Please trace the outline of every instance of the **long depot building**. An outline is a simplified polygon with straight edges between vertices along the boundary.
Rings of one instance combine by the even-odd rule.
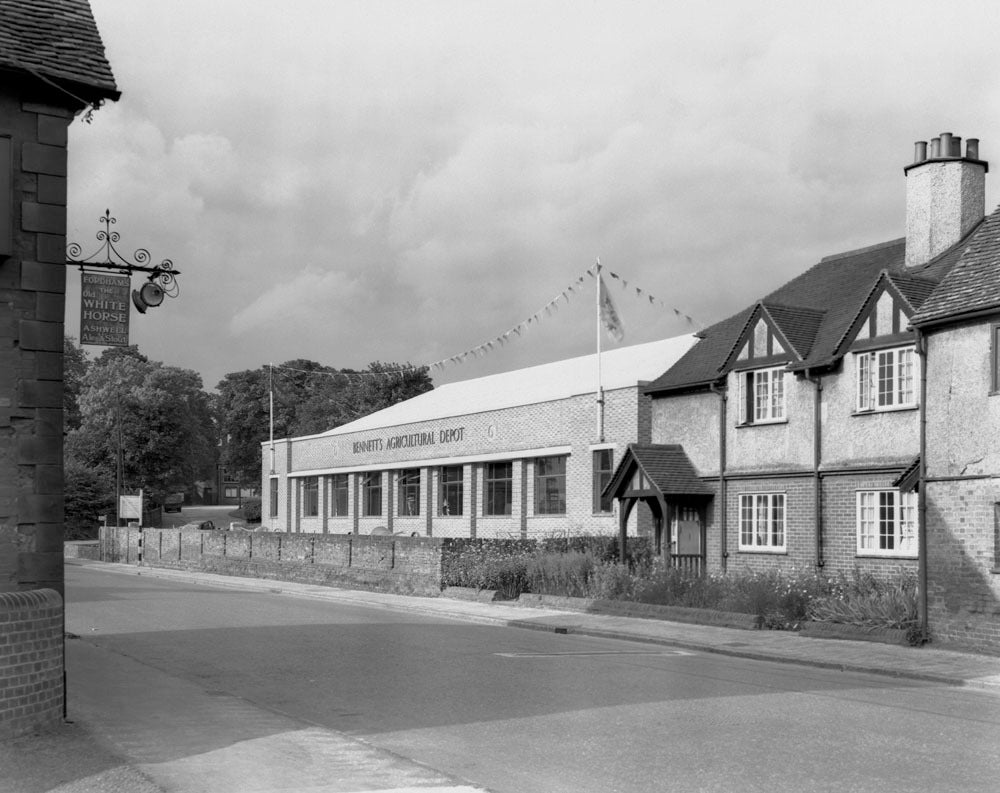
[[[648,443],[651,435],[651,408],[641,388],[672,366],[698,339],[689,335],[603,352],[599,364],[604,403],[597,400],[598,363],[596,354],[445,385],[322,434],[263,443],[263,524],[273,531],[354,534],[388,533],[445,537],[536,538],[569,534],[612,534],[618,531],[614,501],[601,495],[629,443]],[[638,534],[645,516],[630,516],[629,532]]]

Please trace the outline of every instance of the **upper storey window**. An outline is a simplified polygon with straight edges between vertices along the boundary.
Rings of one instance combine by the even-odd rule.
[[[904,347],[866,352],[856,354],[857,388],[857,411],[880,411],[916,407],[917,360],[914,345]]]
[[[786,373],[784,366],[780,366],[738,373],[739,393],[739,424],[775,423],[786,420],[785,382]]]

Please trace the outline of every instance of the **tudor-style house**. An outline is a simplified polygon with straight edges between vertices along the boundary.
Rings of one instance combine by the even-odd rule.
[[[652,512],[657,545],[678,564],[710,571],[810,567],[830,573],[860,569],[890,576],[906,570],[919,575],[923,617],[940,638],[999,647],[1000,453],[1000,216],[984,219],[986,162],[979,159],[978,140],[968,139],[963,156],[960,138],[947,133],[916,147],[915,161],[906,168],[906,237],[828,257],[742,311],[706,329],[694,347],[645,390],[652,398],[652,443],[630,447],[609,485],[626,515],[636,503],[646,503]]]

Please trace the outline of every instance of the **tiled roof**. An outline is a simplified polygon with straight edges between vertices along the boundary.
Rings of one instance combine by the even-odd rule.
[[[923,325],[995,308],[1000,309],[1000,208],[992,213],[978,229],[964,249],[960,260],[925,301],[912,319],[914,325]]]
[[[802,359],[808,358],[825,313],[824,309],[814,309],[764,304],[766,309],[793,348],[795,353]]]
[[[604,493],[619,495],[626,489],[632,466],[636,464],[663,495],[712,495],[713,491],[701,480],[682,446],[675,444],[648,444],[630,443]]]
[[[322,435],[337,435],[465,415],[557,400],[595,392],[597,384],[597,366],[596,353],[469,380],[444,384],[432,390],[326,432]],[[637,386],[640,380],[650,380],[674,362],[696,342],[695,336],[686,335],[653,342],[603,351],[601,355],[601,378],[604,391]]]
[[[67,89],[88,101],[103,99],[117,99],[119,95],[88,0],[0,0],[0,70],[33,73],[58,82],[71,84]]]
[[[929,293],[955,265],[969,241],[968,237],[924,266],[908,270],[905,266],[905,239],[899,239],[858,250],[824,258],[820,262],[760,300],[797,350],[803,353],[803,360],[795,364],[796,369],[828,366],[843,356],[842,341],[883,273],[887,273],[903,295],[915,306],[932,302]],[[725,374],[727,359],[755,305],[701,332],[702,340],[675,365],[647,387],[646,393],[675,391],[707,385],[717,381]],[[1000,273],[996,273],[997,282],[1000,287]]]

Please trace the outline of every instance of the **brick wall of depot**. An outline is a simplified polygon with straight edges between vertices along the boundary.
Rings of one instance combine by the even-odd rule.
[[[386,592],[435,596],[441,592],[441,539],[424,537],[300,534],[179,529],[101,528],[102,561],[132,563],[152,567],[184,570]]]
[[[55,726],[62,720],[63,711],[63,602],[58,592],[49,589],[19,592],[0,592],[0,740]]]
[[[263,444],[262,521],[272,531],[295,533],[352,533],[364,535],[382,527],[393,533],[441,537],[534,538],[580,534],[616,534],[618,527],[616,515],[593,512],[593,446],[612,448],[614,465],[620,461],[628,442],[649,441],[652,403],[636,386],[606,391],[604,419],[605,443],[598,444],[594,394],[589,393],[546,402],[339,435],[287,439],[276,442],[275,468],[277,504],[271,505],[270,447]],[[566,514],[536,516],[534,492],[535,457],[525,450],[564,447],[568,450],[566,477]],[[513,462],[512,515],[493,516],[485,515],[485,462],[473,459],[478,455]],[[319,473],[318,515],[303,514],[302,479],[294,473],[331,470],[348,472],[349,516],[332,516],[330,476]],[[463,507],[461,516],[441,516],[438,459],[450,459],[463,466]],[[361,511],[361,474],[349,469],[354,466],[367,471],[382,463],[382,515],[369,517],[357,514]],[[420,474],[419,516],[401,516],[396,478],[409,460],[415,462]],[[368,449],[357,444],[420,432],[434,438],[434,442],[412,447]],[[649,533],[650,520],[630,521],[629,533]],[[440,433],[459,428],[462,432],[459,440]]]

